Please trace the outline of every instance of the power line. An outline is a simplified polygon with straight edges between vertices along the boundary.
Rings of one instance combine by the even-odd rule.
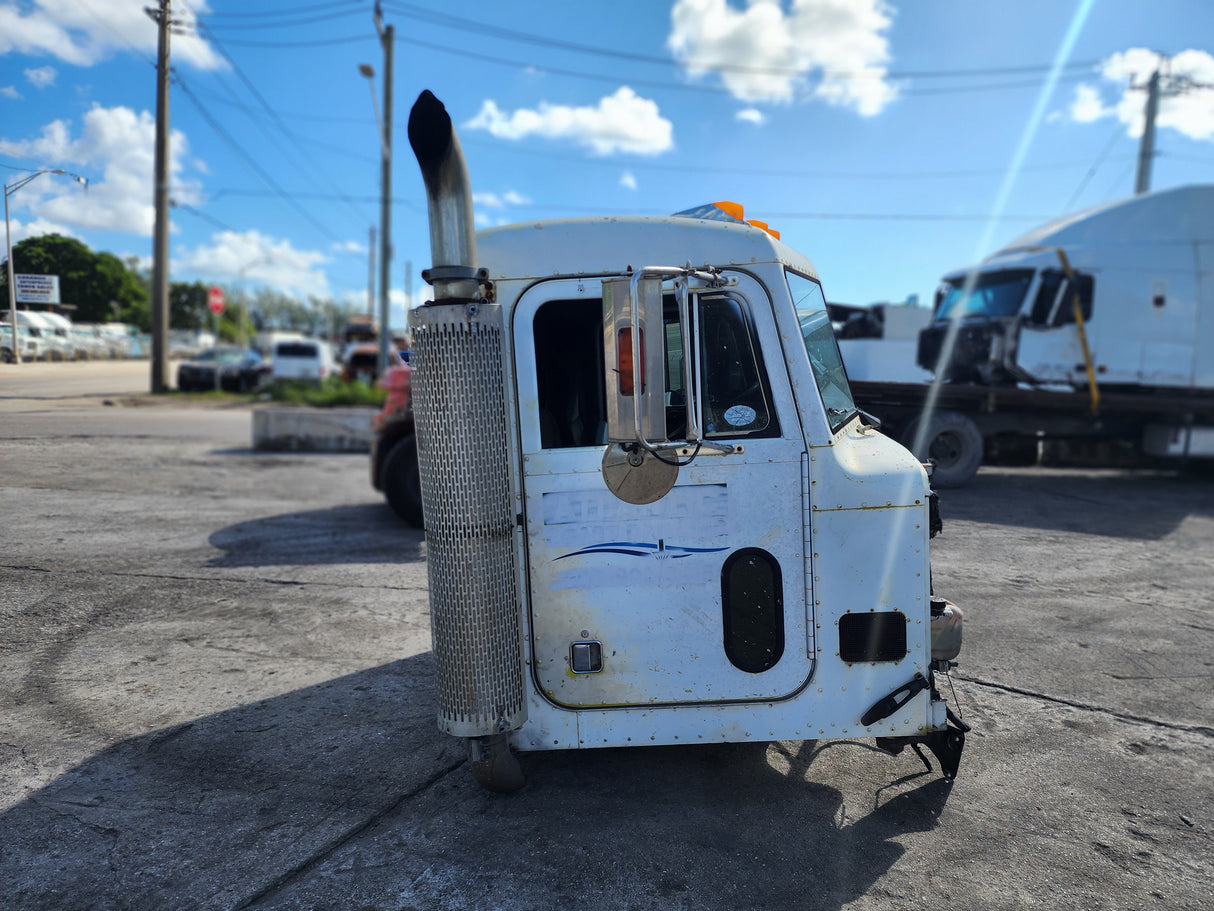
[[[765,212],[765,218],[796,220],[918,221],[933,222],[973,222],[1004,221],[1040,223],[1054,219],[1055,215],[967,215],[927,213],[850,213],[828,212]],[[576,213],[581,216],[610,215],[625,215],[670,216],[670,211],[662,209],[635,207],[611,207],[541,202],[530,202],[515,205],[513,209]],[[212,198],[217,199],[225,195],[255,197],[271,195],[269,191],[237,188],[221,188],[213,193]],[[291,194],[296,197],[323,200],[336,198],[331,195],[310,191]],[[393,197],[393,205],[403,205],[420,212],[422,208],[419,203],[411,199]]]
[[[277,19],[273,22],[255,23],[221,24],[217,26],[211,26],[211,31],[218,30],[224,31],[266,29],[271,28],[276,29],[313,24],[318,22],[350,17],[352,15],[362,15],[364,11],[360,9],[350,9],[341,11],[326,13],[289,20]],[[212,15],[208,13],[208,22]]]
[[[1081,181],[1064,208],[1063,213],[1071,211],[1073,206],[1094,175],[1096,171],[1122,134],[1122,125],[1118,124],[1104,147]]]
[[[593,73],[556,67],[465,50],[440,43],[426,41],[415,37],[397,37],[397,42],[475,61],[519,69],[534,69],[550,75],[618,85],[624,83],[634,87],[684,92],[707,95],[730,95],[730,90],[725,86],[712,84],[641,79],[616,73]],[[1012,82],[990,83],[976,86],[902,87],[898,93],[903,96],[935,95],[993,91],[1038,87],[1042,80],[1020,80]],[[294,41],[258,41],[227,39],[228,45],[265,49],[290,49],[329,46],[368,40],[367,36],[358,35],[334,38]],[[1065,81],[1077,81],[1085,77],[1081,71],[1064,77]],[[788,75],[806,75],[799,73],[788,71]],[[978,75],[984,71],[968,71]]]
[[[88,2],[76,3],[77,9],[85,13],[97,24],[117,38],[119,42],[125,45],[138,56],[142,57],[145,61],[154,67],[158,66],[156,58],[151,56],[131,42],[127,36],[117,30],[108,20],[94,12]]]
[[[292,7],[276,9],[271,9],[255,12],[207,12],[207,18],[236,19],[263,18],[272,18],[287,15],[293,15],[351,6],[364,6],[364,0],[335,0],[335,2],[317,4],[301,7]]]
[[[678,61],[671,58],[626,52],[549,38],[430,11],[407,4],[387,3],[386,7],[407,17],[437,26],[588,55],[630,60],[654,65],[696,68],[694,61]],[[435,51],[518,68],[533,67],[555,75],[656,88],[714,94],[729,93],[725,87],[638,79],[615,74],[603,74],[563,69],[463,50],[413,37],[400,37],[398,41]],[[1049,73],[1053,66],[1044,64],[952,70],[892,71],[881,74],[841,70],[822,70],[821,78],[879,78],[893,80],[918,79],[955,79]],[[271,49],[329,46],[368,40],[363,34],[320,39],[284,41],[226,39],[230,45]],[[986,85],[901,89],[903,95],[925,95],[1012,89],[1038,86],[1041,80],[1020,80]],[[808,75],[804,69],[726,64],[713,64],[702,67],[709,71],[792,77]],[[1071,73],[1067,80],[1079,80],[1099,61],[1076,61],[1065,66]]]
[[[295,136],[242,69],[205,25],[200,23],[205,36],[211,40],[219,52],[229,63],[240,80],[257,100],[276,126],[295,146],[313,172],[332,187],[347,204],[356,217],[362,222],[366,221],[365,213],[359,212],[350,198],[345,197],[332,179],[301,146]],[[258,126],[265,131],[261,120],[257,119]]]
[[[211,200],[217,200],[225,196],[248,197],[269,197],[275,195],[272,191],[247,188],[219,188],[210,194]],[[343,198],[337,195],[313,191],[291,192],[292,197],[300,199],[311,199],[325,201],[333,201]],[[425,214],[425,207],[411,199],[394,197],[391,201],[393,205],[402,205],[416,212]],[[381,198],[378,194],[370,196],[355,196],[355,200],[361,202],[380,202]]]
[[[203,211],[191,205],[180,202],[174,199],[170,199],[170,207],[185,211],[209,223],[213,226],[225,231],[235,234],[241,233],[236,229]]]
[[[600,56],[666,66],[674,64],[689,68],[754,75],[794,76],[803,75],[803,69],[784,67],[756,66],[741,64],[698,64],[694,61],[678,61],[671,58],[617,50],[546,37],[448,14],[439,13],[408,3],[389,0],[385,7],[411,19],[442,27],[540,46],[569,51],[582,55]],[[947,78],[1035,73],[1047,73],[1054,69],[1053,64],[1042,64],[962,70],[893,71],[880,74],[842,70],[823,70],[823,77],[858,77],[892,79],[915,78]],[[1081,61],[1066,64],[1065,69],[1090,69],[1098,65],[1100,61]]]
[[[364,34],[357,34],[333,38],[277,42],[273,41],[256,41],[228,39],[227,43],[232,46],[236,46],[269,49],[282,49],[312,47],[333,46],[374,40],[372,36]]]
[[[368,116],[336,115],[320,115],[313,112],[302,112],[278,110],[279,117],[330,123],[354,123],[366,126],[375,126],[375,120]],[[251,115],[255,113],[255,109],[238,100],[227,98],[201,88],[195,87],[196,93],[205,98],[216,103],[234,107]]]
[[[224,128],[195,95],[186,83],[181,80],[179,75],[174,74],[174,80],[178,86],[193,103],[201,115],[226,145],[245,162],[248,167],[268,186],[273,190],[278,198],[289,205],[324,236],[332,241],[338,240],[328,229],[288,194]]]
[[[876,172],[791,169],[767,169],[751,167],[723,167],[686,164],[664,164],[641,161],[630,161],[626,164],[611,160],[582,157],[519,147],[469,136],[460,138],[465,149],[490,148],[495,152],[578,163],[584,166],[615,170],[646,171],[735,175],[754,177],[848,180],[897,180],[948,179],[1001,176],[1007,172],[1005,167],[962,169],[942,171],[892,171]],[[1022,171],[1063,171],[1083,167],[1083,161],[1049,163],[1022,167]]]

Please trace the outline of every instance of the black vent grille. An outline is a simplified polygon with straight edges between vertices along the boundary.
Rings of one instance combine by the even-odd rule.
[[[840,645],[840,656],[843,661],[851,663],[898,661],[907,654],[907,618],[901,611],[888,612],[852,613],[843,615],[839,621]]]

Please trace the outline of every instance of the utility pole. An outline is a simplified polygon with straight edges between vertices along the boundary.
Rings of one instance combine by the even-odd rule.
[[[369,251],[367,305],[367,316],[374,319],[375,309],[375,264],[376,260],[375,247],[376,230],[373,224],[369,230]]]
[[[412,307],[413,301],[412,260],[407,260],[405,264],[405,287],[406,327],[408,324],[407,310]],[[411,337],[408,342],[411,349]]]
[[[169,98],[171,0],[159,0],[158,10],[147,6],[144,11],[158,24],[159,32],[158,48],[154,190],[155,223],[153,245],[151,393],[168,392],[169,266]]]
[[[390,268],[392,255],[390,233],[393,81],[394,25],[383,26],[381,5],[377,0],[374,13],[375,24],[384,50],[383,97],[381,201],[380,252],[380,311],[379,362],[381,371],[387,368],[389,346],[391,342],[389,313]]]
[[[1160,91],[1160,72],[1157,68],[1151,76],[1146,88],[1147,92],[1144,129],[1140,143],[1136,180],[1134,194],[1141,195],[1149,192],[1152,159],[1154,154],[1155,121],[1157,116]]]
[[[1194,90],[1214,90],[1214,84],[1198,81],[1185,74],[1173,74],[1170,70],[1170,58],[1162,57],[1146,85],[1130,85],[1131,90],[1146,90],[1147,94],[1144,115],[1144,127],[1140,145],[1135,191],[1135,196],[1150,192],[1151,171],[1154,154],[1156,124],[1161,99],[1178,96]]]

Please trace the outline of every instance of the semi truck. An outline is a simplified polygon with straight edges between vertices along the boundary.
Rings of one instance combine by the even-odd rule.
[[[872,428],[854,404],[813,264],[735,206],[711,206],[666,218],[612,217],[541,221],[474,231],[470,183],[458,138],[443,103],[426,90],[412,107],[407,131],[426,186],[433,265],[423,273],[434,298],[412,310],[411,402],[424,518],[439,729],[464,740],[473,774],[489,790],[509,791],[524,784],[519,752],[727,742],[869,738],[888,753],[929,751],[949,781],[958,771],[967,726],[945,701],[938,684],[960,651],[961,611],[932,590],[928,544],[938,515],[926,468],[908,450]]]
[[[932,321],[919,333],[916,361],[935,378],[930,383],[851,378],[857,402],[883,422],[883,430],[934,463],[933,483],[941,487],[962,485],[974,475],[988,450],[1034,447],[1042,440],[1073,444],[1123,444],[1148,457],[1189,459],[1214,457],[1214,185],[1197,185],[1155,192],[1108,204],[1047,224],[1013,241],[978,266],[946,273],[936,295]]]

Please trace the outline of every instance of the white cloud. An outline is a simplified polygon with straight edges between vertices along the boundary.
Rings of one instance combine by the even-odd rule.
[[[154,224],[153,190],[155,118],[147,111],[137,113],[126,107],[104,108],[96,105],[84,115],[79,136],[73,136],[70,122],[57,120],[47,124],[36,138],[14,141],[0,138],[0,154],[33,160],[43,165],[78,172],[89,181],[87,192],[64,178],[45,177],[22,191],[21,204],[39,216],[81,229],[102,229],[151,236]],[[199,201],[199,183],[184,176],[182,162],[188,157],[188,144],[183,133],[172,131],[170,169],[174,198],[187,204]]]
[[[532,200],[514,190],[507,190],[501,195],[491,192],[477,192],[473,194],[474,205],[495,209],[502,209],[508,206],[528,205]]]
[[[22,97],[15,86],[8,86],[0,87],[0,96],[13,100],[18,100]]]
[[[536,110],[520,109],[508,114],[500,110],[492,99],[484,101],[480,112],[465,127],[486,130],[496,137],[517,140],[533,135],[571,141],[589,148],[596,154],[609,155],[619,151],[653,156],[673,148],[673,124],[660,115],[657,103],[636,94],[631,88],[623,86],[612,95],[604,97],[594,106],[573,107],[540,102]]]
[[[76,66],[91,66],[119,52],[132,52],[154,57],[157,52],[157,26],[143,11],[144,3],[124,0],[34,0],[21,6],[12,3],[0,6],[0,56],[14,51],[31,56],[46,55]],[[206,70],[222,68],[227,64],[205,41],[194,34],[195,15],[209,12],[206,3],[200,1],[174,7],[173,19],[187,34],[174,34],[171,39],[171,52],[174,63],[184,63]]]
[[[54,85],[57,75],[57,71],[54,67],[48,66],[33,68],[28,68],[24,70],[24,74],[29,82],[37,88],[41,89],[49,87]]]
[[[29,222],[23,222],[10,218],[9,228],[13,244],[30,237],[37,237],[50,234],[55,234],[80,239],[79,235],[66,226],[40,218],[36,218]]]
[[[366,255],[368,249],[366,244],[352,240],[334,242],[331,246],[333,252]]]
[[[1133,48],[1111,56],[1101,63],[1102,85],[1082,84],[1078,86],[1069,113],[1075,121],[1084,123],[1112,115],[1127,128],[1128,136],[1141,137],[1145,124],[1146,86],[1153,72],[1161,70],[1160,95],[1156,123],[1157,130],[1173,129],[1194,140],[1214,140],[1214,91],[1186,87],[1189,83],[1214,84],[1214,56],[1204,51],[1186,50],[1166,59],[1145,48]],[[1114,99],[1107,103],[1101,89],[1112,83]]]
[[[626,188],[634,191],[638,189],[637,181],[634,174],[630,171],[624,171],[619,180],[619,185]]]
[[[173,264],[174,268],[205,276],[207,280],[243,283],[246,287],[263,286],[303,299],[329,296],[329,286],[326,274],[318,267],[329,261],[329,257],[318,251],[296,250],[288,240],[277,240],[254,230],[239,232],[225,230],[212,235],[211,243],[177,252]]]
[[[762,125],[766,119],[764,114],[759,110],[755,108],[747,108],[738,111],[735,115],[735,119],[739,121],[751,123],[755,125]]]
[[[1087,84],[1082,84],[1076,87],[1075,95],[1070,108],[1071,117],[1077,122],[1084,123],[1092,122],[1114,114],[1115,110],[1105,107],[1097,89]]]
[[[746,102],[789,102],[806,92],[829,103],[854,109],[863,116],[875,116],[898,95],[896,87],[888,81],[886,63],[890,57],[886,34],[892,22],[892,11],[884,0],[791,0],[785,12],[785,0],[749,0],[744,10],[736,9],[729,0],[677,0],[671,12],[672,27],[666,45],[693,79],[715,72],[732,96]]]

